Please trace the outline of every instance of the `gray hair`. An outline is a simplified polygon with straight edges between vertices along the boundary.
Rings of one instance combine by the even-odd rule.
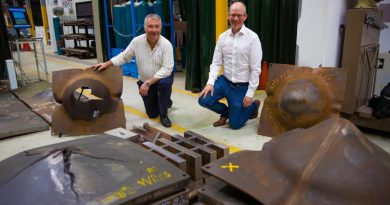
[[[144,22],[144,26],[146,26],[147,21],[150,19],[155,19],[159,20],[160,24],[162,25],[161,17],[157,14],[149,14],[145,17]]]

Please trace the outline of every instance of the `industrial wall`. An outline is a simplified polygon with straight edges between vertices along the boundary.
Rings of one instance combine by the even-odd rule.
[[[298,22],[297,43],[296,64],[300,66],[306,66],[315,67],[322,66],[339,67],[341,55],[340,52],[342,37],[343,35],[341,25],[345,24],[346,14],[348,1],[332,0],[301,0],[301,5],[300,18]],[[380,42],[380,52],[388,52],[390,49],[390,29],[386,29],[381,31]],[[382,4],[389,4],[390,0],[385,0],[379,3]],[[385,23],[390,27],[390,22]]]

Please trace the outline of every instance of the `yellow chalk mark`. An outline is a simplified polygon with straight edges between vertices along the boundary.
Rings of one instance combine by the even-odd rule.
[[[233,169],[238,168],[240,167],[237,165],[233,165],[230,161],[228,165],[221,165],[221,169],[222,167],[224,169],[229,168],[229,172],[233,172]]]
[[[172,177],[171,173],[170,173],[166,171],[161,172],[163,173],[157,174],[151,174],[138,180],[137,179],[137,184],[138,184],[144,187],[147,186],[153,185],[157,183],[168,179]]]
[[[156,167],[154,166],[152,167],[146,168],[147,172],[150,174],[151,174],[155,173],[156,169]]]

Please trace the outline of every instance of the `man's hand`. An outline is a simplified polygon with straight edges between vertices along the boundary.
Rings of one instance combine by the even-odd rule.
[[[200,96],[200,97],[204,97],[205,98],[210,91],[212,97],[213,95],[213,85],[207,84],[203,90],[201,91]]]
[[[143,96],[147,96],[148,94],[148,89],[149,91],[150,84],[146,83],[148,82],[146,80],[141,86],[139,90],[140,95]]]
[[[251,105],[253,101],[253,98],[246,96],[245,96],[243,100],[243,107],[247,107]]]
[[[93,66],[93,70],[96,71],[102,71],[104,70],[108,67],[112,65],[113,65],[111,61],[107,61],[107,62],[96,64],[97,65]]]

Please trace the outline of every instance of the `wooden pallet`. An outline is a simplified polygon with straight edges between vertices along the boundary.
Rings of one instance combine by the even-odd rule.
[[[66,56],[75,56],[81,59],[89,58],[91,57],[95,57],[95,53],[90,50],[91,49],[81,48],[61,48],[62,51],[64,51]]]

